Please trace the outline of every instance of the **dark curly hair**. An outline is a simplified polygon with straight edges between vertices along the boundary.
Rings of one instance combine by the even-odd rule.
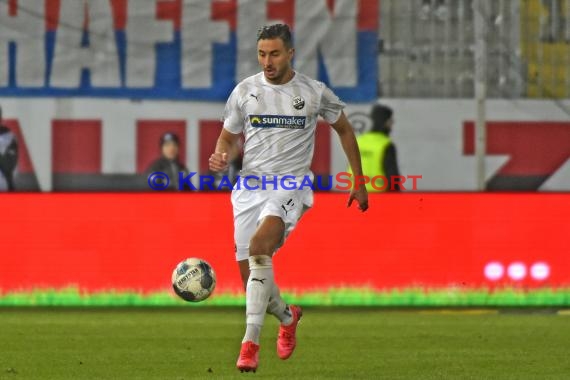
[[[286,48],[289,49],[293,47],[291,32],[289,26],[285,24],[276,24],[264,26],[258,30],[257,37],[257,41],[268,39],[275,39],[280,38],[283,42]]]

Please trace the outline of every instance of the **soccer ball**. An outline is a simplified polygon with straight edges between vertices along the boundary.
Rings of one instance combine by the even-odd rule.
[[[210,264],[204,260],[199,258],[188,258],[179,263],[174,270],[172,274],[172,285],[176,294],[184,300],[190,302],[199,302],[208,298],[214,290],[216,283],[216,276]]]

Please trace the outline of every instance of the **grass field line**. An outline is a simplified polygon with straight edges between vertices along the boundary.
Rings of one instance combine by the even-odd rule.
[[[282,293],[287,302],[307,306],[316,306],[421,307],[431,308],[446,307],[467,307],[477,309],[484,309],[502,307],[548,307],[559,308],[570,307],[570,288],[537,288],[533,289],[511,288],[490,289],[478,288],[430,288],[414,287],[398,289],[346,288],[338,288],[307,290],[302,291],[284,289]],[[146,293],[134,290],[108,290],[95,292],[83,291],[74,286],[60,289],[45,289],[0,291],[0,306],[167,306],[180,307],[189,306],[193,307],[216,306],[243,306],[245,302],[243,293],[239,291],[216,291],[210,299],[200,303],[187,303],[175,296],[173,292],[167,289]]]

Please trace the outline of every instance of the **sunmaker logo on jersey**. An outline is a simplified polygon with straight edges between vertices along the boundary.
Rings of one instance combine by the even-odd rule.
[[[249,119],[252,127],[259,128],[273,128],[296,129],[304,129],[306,122],[306,116],[297,116],[275,115],[249,115]]]

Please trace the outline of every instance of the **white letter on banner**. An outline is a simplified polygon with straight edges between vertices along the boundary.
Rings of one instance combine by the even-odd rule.
[[[283,20],[267,20],[267,0],[238,0],[237,27],[237,42],[238,46],[237,53],[237,79],[241,80],[260,71],[257,56],[257,33],[260,28],[268,24],[279,23],[283,23]],[[312,1],[307,2],[312,3]]]
[[[127,36],[126,83],[127,87],[154,87],[155,83],[156,63],[156,43],[173,41],[174,26],[170,20],[157,20],[156,17],[157,0],[129,0],[127,7],[127,24],[126,28]]]
[[[61,0],[59,22],[57,31],[53,63],[50,83],[53,87],[76,88],[80,85],[81,72],[83,68],[90,69],[91,87],[117,87],[121,86],[119,64],[112,13],[109,0]],[[89,30],[88,28],[89,47],[81,47],[85,10],[87,10]]]
[[[9,65],[8,52],[9,43],[13,42],[17,45],[16,62],[16,85],[20,87],[42,87],[45,83],[45,69],[46,65],[45,50],[45,9],[43,0],[18,0],[17,16],[9,16],[9,1],[0,1],[0,86],[8,86]]]
[[[214,64],[212,44],[215,42],[222,43],[228,43],[229,39],[229,25],[224,22],[212,22],[211,15],[212,0],[207,1],[203,0],[184,0],[182,11],[182,86],[185,88],[207,88],[212,86],[212,69]]]
[[[318,71],[318,53],[321,52],[331,85],[337,87],[353,87],[357,85],[357,1],[351,0],[335,0],[334,15],[330,12],[326,0],[316,0],[312,1],[296,0],[295,5],[295,42],[296,52],[295,65],[298,70],[316,79]]]

